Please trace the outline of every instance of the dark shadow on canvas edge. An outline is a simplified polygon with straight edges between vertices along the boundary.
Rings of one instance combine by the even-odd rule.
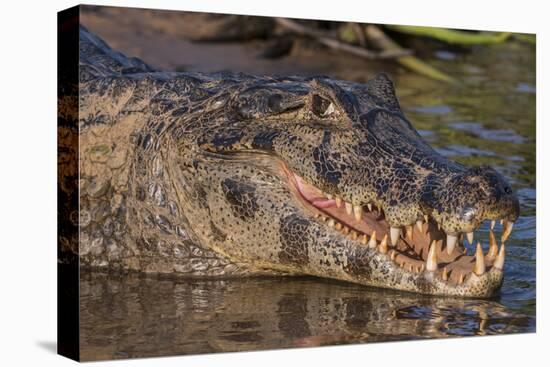
[[[57,343],[56,341],[46,340],[38,340],[40,341],[36,341],[36,345],[37,345],[47,351],[52,353],[57,354]]]

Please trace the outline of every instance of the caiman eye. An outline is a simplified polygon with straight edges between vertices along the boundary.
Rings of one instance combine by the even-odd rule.
[[[512,188],[510,186],[506,186],[504,190],[506,194],[512,194]]]
[[[336,111],[334,104],[329,100],[319,95],[314,95],[312,99],[312,110],[314,114],[318,117],[328,117]]]

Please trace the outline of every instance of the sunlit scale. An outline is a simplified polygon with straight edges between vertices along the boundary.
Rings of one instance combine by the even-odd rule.
[[[480,242],[477,243],[474,255],[468,256],[467,251],[462,244],[462,234],[447,234],[441,230],[441,224],[436,222],[429,214],[422,213],[419,220],[404,227],[390,227],[386,221],[383,210],[374,203],[353,204],[336,195],[323,192],[293,173],[292,180],[300,196],[312,211],[317,219],[349,239],[387,256],[397,266],[413,273],[432,272],[438,275],[442,280],[456,284],[462,284],[471,273],[480,276],[493,268],[502,271],[505,259],[505,242],[510,235],[513,227],[513,222],[501,221],[502,230],[501,245],[499,248],[494,232],[495,220],[490,223],[489,250],[484,254]],[[470,245],[474,243],[474,232],[469,232],[464,235]]]

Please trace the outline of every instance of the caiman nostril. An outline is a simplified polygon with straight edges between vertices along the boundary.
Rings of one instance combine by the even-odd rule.
[[[464,209],[463,213],[463,217],[465,220],[470,222],[475,218],[476,212],[475,208],[471,207],[468,207]]]

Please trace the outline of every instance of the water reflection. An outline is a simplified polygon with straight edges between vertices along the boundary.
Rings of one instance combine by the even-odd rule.
[[[134,275],[121,276],[93,273],[83,273],[81,283],[81,343],[84,360],[153,356],[177,354],[219,352],[356,343],[443,337],[525,332],[533,328],[533,321],[528,317],[510,309],[497,301],[428,297],[369,288],[347,283],[309,278],[260,278],[207,281],[147,278]]]
[[[483,127],[481,123],[467,122],[455,122],[448,125],[455,129],[465,131],[470,133],[478,137],[489,140],[519,144],[525,142],[525,138],[517,134],[511,129],[487,129]]]

